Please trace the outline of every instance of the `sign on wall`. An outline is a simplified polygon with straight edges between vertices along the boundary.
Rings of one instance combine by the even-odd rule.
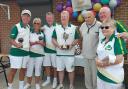
[[[87,9],[85,10],[90,9],[92,8],[91,0],[72,0],[72,5],[73,11],[81,11]]]

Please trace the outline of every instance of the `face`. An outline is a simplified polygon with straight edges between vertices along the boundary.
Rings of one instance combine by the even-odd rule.
[[[53,15],[46,15],[46,19],[47,23],[51,26],[53,24],[54,20],[54,19]]]
[[[109,25],[102,25],[101,28],[102,32],[105,37],[111,36],[114,32],[114,29]]]
[[[94,15],[92,14],[94,13],[88,13],[84,18],[86,23],[89,25],[92,25],[95,19]]]
[[[27,14],[25,14],[21,16],[22,21],[24,25],[25,25],[29,24],[30,20],[30,16]]]
[[[62,25],[67,25],[69,21],[69,16],[68,12],[66,12],[68,13],[65,12],[61,13],[61,21]]]
[[[41,22],[39,21],[35,21],[33,24],[34,30],[39,31],[39,30],[41,27]]]
[[[103,10],[99,12],[99,16],[101,21],[104,22],[102,21],[107,21],[111,16],[110,12],[108,12],[104,10]]]

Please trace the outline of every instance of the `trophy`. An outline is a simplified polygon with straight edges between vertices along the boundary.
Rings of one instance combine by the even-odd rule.
[[[42,38],[44,37],[40,36],[38,37],[39,41],[42,41],[44,39]]]
[[[18,42],[22,44],[24,40],[22,39],[24,38],[18,38]],[[22,47],[23,49],[23,46]]]
[[[63,38],[65,41],[64,46],[63,44],[61,48],[66,50],[69,49],[69,45],[66,44],[66,40],[68,39],[69,35],[69,33],[68,35],[65,31],[63,34]]]

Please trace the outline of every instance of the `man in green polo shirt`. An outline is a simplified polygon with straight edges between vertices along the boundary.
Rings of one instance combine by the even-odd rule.
[[[56,28],[53,33],[53,42],[56,47],[57,55],[57,61],[56,59],[57,66],[57,70],[59,74],[59,87],[58,85],[57,89],[62,89],[64,88],[63,84],[64,74],[64,70],[66,67],[66,70],[68,73],[70,84],[69,89],[74,89],[74,65],[75,67],[74,63],[75,59],[74,58],[75,49],[74,47],[76,44],[79,38],[79,35],[77,30],[76,29],[77,27],[76,26],[69,23],[69,12],[67,11],[62,11],[61,14],[61,24],[63,25],[60,25],[56,26]]]
[[[11,31],[10,37],[11,39],[11,46],[12,44],[10,51],[10,59],[11,67],[10,71],[8,75],[8,89],[13,89],[12,85],[14,77],[17,71],[17,69],[20,69],[19,74],[19,89],[23,89],[24,81],[25,71],[29,58],[29,40],[30,26],[28,24],[30,21],[31,16],[31,12],[28,10],[23,10],[21,13],[21,21],[15,25],[14,26]]]
[[[120,21],[115,20],[115,22],[117,30],[115,30],[115,33],[117,36],[117,32],[119,36],[123,38],[128,38],[128,30],[126,26]],[[99,15],[101,22],[108,21],[112,20],[111,15],[111,11],[109,7],[102,7],[99,12]],[[104,39],[104,36],[101,31],[101,30],[100,28],[99,35],[99,36],[100,41],[103,37]]]

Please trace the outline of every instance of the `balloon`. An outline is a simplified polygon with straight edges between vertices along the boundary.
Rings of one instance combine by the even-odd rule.
[[[67,1],[66,6],[67,7],[71,7],[72,6],[71,1]]]
[[[76,19],[78,16],[78,12],[73,12],[72,14],[72,18]]]
[[[117,1],[115,0],[110,0],[109,5],[111,9],[115,8],[117,5]]]
[[[63,3],[58,3],[56,7],[56,9],[59,13],[60,12],[63,10]]]
[[[99,3],[101,1],[99,0],[90,0],[94,3]]]
[[[97,12],[101,9],[102,5],[99,3],[97,3],[93,5],[93,10]]]
[[[109,4],[109,1],[111,0],[101,0],[101,3],[104,4]]]
[[[69,15],[71,15],[73,11],[72,7],[67,7],[66,10],[67,11],[71,14]]]
[[[115,0],[117,1],[117,5],[120,5],[122,1],[123,0]]]
[[[80,14],[77,19],[78,22],[81,23],[85,20],[84,19],[82,15]]]

